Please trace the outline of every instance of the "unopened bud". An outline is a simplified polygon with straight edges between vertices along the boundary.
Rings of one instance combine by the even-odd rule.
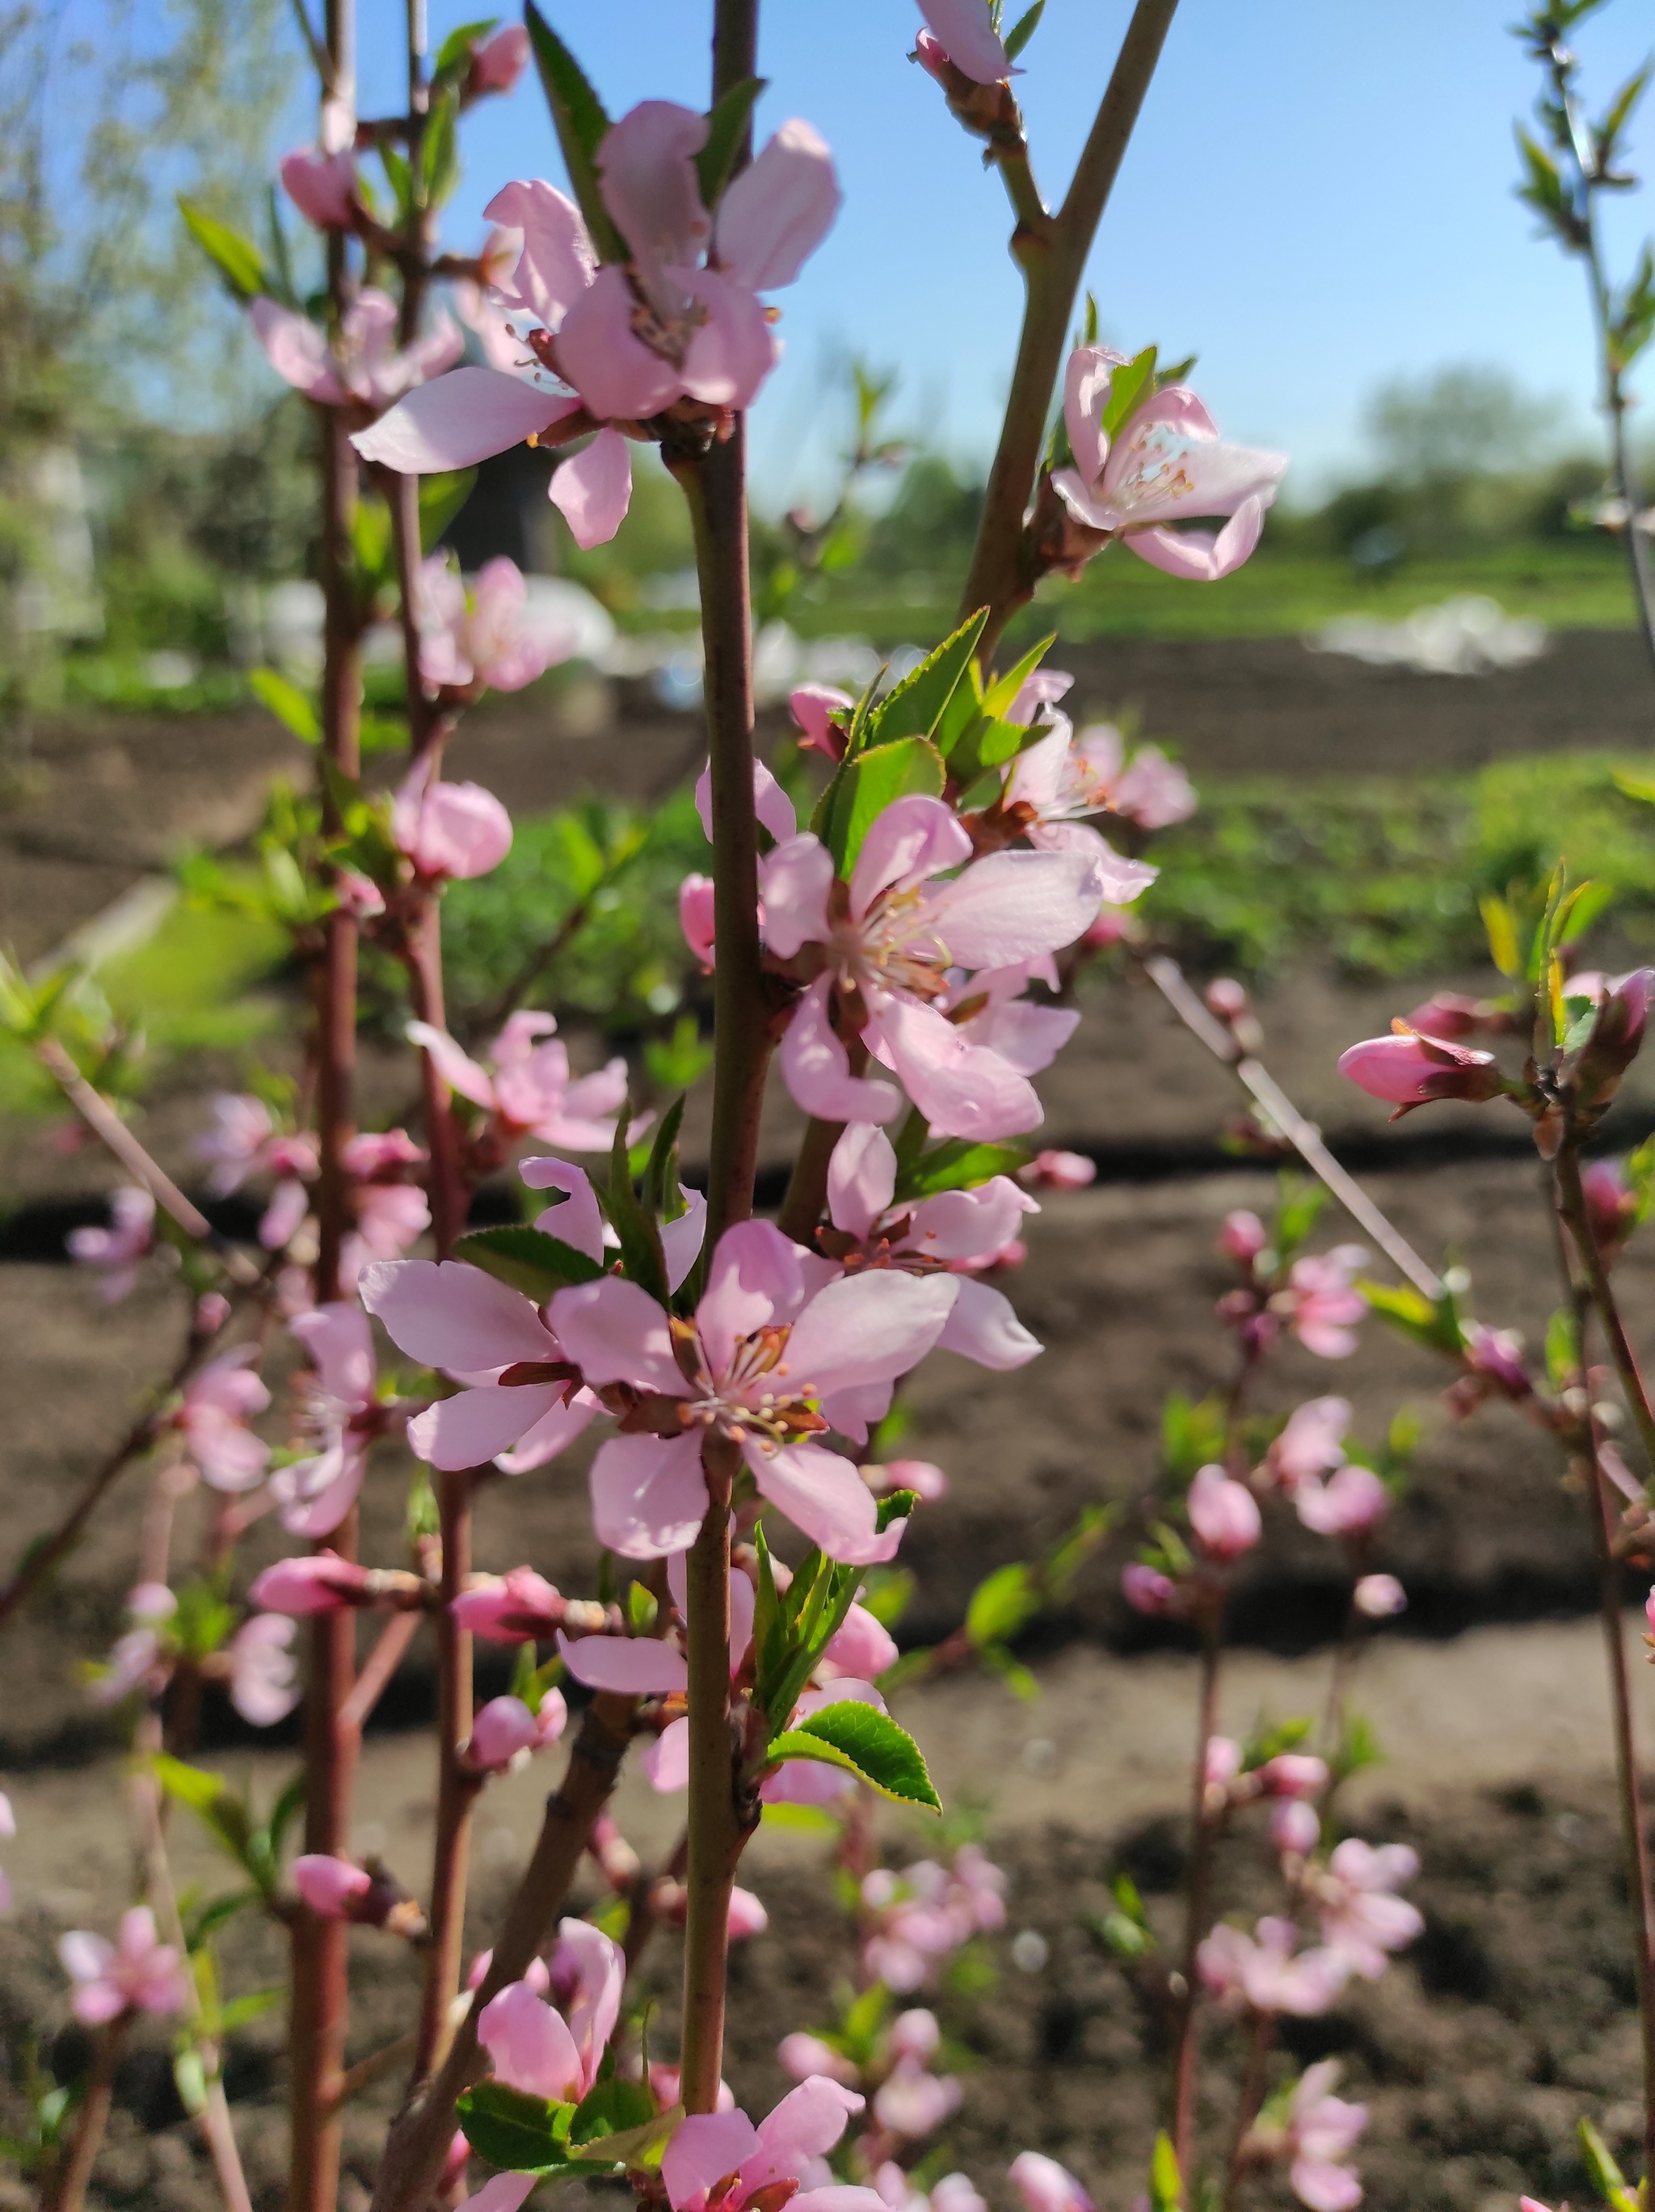
[[[1288,1798],[1281,1800],[1272,1806],[1270,1820],[1270,1835],[1278,1851],[1303,1857],[1314,1849],[1320,1834],[1320,1822],[1313,1808],[1301,1799]]]
[[[1422,1104],[1452,1099],[1482,1103],[1502,1094],[1506,1083],[1492,1054],[1400,1028],[1390,1036],[1364,1041],[1347,1049],[1337,1063],[1339,1072],[1373,1097],[1395,1105],[1394,1119]]]

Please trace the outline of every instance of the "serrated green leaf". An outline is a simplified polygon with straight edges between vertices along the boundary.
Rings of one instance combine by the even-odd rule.
[[[610,125],[607,112],[574,57],[550,27],[532,0],[527,0],[525,20],[537,68],[576,200],[603,262],[626,261],[628,252],[609,215],[601,193],[594,157]]]
[[[980,712],[991,720],[1005,716],[1025,683],[1034,674],[1057,637],[1055,631],[1036,644],[1009,669],[985,689],[980,701]]]
[[[997,1569],[977,1585],[969,1601],[965,1625],[967,1638],[976,1646],[1005,1643],[1015,1638],[1040,1610],[1041,1596],[1033,1571],[1026,1563],[1015,1562]]]
[[[1026,46],[1037,27],[1043,15],[1046,0],[1034,0],[1034,3],[1019,19],[1004,38],[1003,42],[1009,59],[1015,61]]]
[[[248,685],[255,696],[293,735],[306,745],[318,745],[323,733],[318,708],[310,695],[274,668],[258,667],[249,672]]]
[[[919,1501],[918,1493],[910,1488],[898,1488],[888,1492],[878,1500],[876,1507],[876,1531],[882,1534],[894,1519],[909,1519]]]
[[[543,1304],[556,1290],[600,1278],[606,1272],[601,1264],[549,1233],[525,1225],[503,1225],[468,1233],[456,1241],[452,1257],[474,1265]]]
[[[579,2148],[603,2142],[606,2155],[612,2159],[623,2154],[610,2146],[625,2137],[652,2130],[659,2118],[652,2094],[643,2083],[613,2075],[597,2083],[576,2107],[568,2122],[567,2140],[571,2156]]]
[[[703,146],[694,157],[703,206],[710,212],[715,210],[731,175],[742,137],[749,125],[754,104],[766,87],[766,80],[750,77],[730,87],[720,97],[707,117],[707,135]]]
[[[273,289],[273,276],[264,255],[253,241],[180,196],[177,203],[183,219],[192,237],[212,262],[233,297],[243,304]]]
[[[573,2170],[568,2154],[567,2132],[575,2106],[537,2098],[495,2081],[487,2081],[464,2093],[457,2102],[460,2124],[473,2150],[489,2163],[506,2171],[564,2175]]]
[[[1153,394],[1158,349],[1153,345],[1112,371],[1108,396],[1100,422],[1105,437],[1112,441],[1143,400]]]
[[[864,744],[870,749],[886,746],[902,738],[931,736],[965,675],[987,619],[987,608],[974,613],[888,694],[870,715]]]
[[[768,1754],[774,1761],[798,1756],[817,1759],[852,1771],[892,1800],[918,1805],[940,1813],[942,1808],[918,1746],[893,1719],[870,1705],[846,1701],[827,1705],[772,1740]]]
[[[979,1144],[963,1138],[946,1140],[900,1168],[894,1202],[902,1206],[943,1192],[978,1187],[998,1176],[1015,1176],[1031,1157],[1026,1146],[1014,1144]]]
[[[940,798],[947,780],[941,757],[925,738],[914,736],[877,745],[843,763],[833,784],[830,815],[825,840],[834,860],[836,874],[848,880],[871,823],[897,799],[918,793]]]

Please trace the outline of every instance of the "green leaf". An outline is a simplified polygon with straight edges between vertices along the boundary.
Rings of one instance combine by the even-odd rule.
[[[561,2175],[571,2171],[567,2136],[575,2106],[538,2098],[494,2081],[486,2081],[460,2095],[457,2107],[461,2126],[474,2151],[490,2164],[508,2171]]]
[[[310,695],[274,668],[260,667],[249,672],[248,684],[254,695],[296,738],[308,745],[318,745],[323,733],[317,708]]]
[[[1014,1176],[1031,1157],[1027,1148],[1019,1145],[979,1144],[963,1139],[951,1139],[934,1147],[900,1170],[894,1201],[902,1205],[947,1191],[976,1187],[998,1176]]]
[[[730,179],[743,134],[748,128],[754,104],[766,87],[766,80],[749,77],[729,88],[720,97],[707,117],[707,137],[700,150],[694,156],[703,206],[710,212],[714,210]]]
[[[253,241],[208,214],[205,210],[180,196],[177,205],[190,233],[216,268],[233,296],[242,304],[272,290],[275,280],[264,255]]]
[[[630,1112],[629,1103],[625,1103],[616,1121],[608,1188],[601,1193],[607,1216],[619,1239],[623,1272],[629,1279],[638,1283],[664,1308],[670,1301],[657,1214],[640,1205],[633,1183],[626,1134]]]
[[[1382,1285],[1365,1279],[1356,1285],[1372,1309],[1399,1332],[1424,1346],[1458,1358],[1464,1343],[1464,1333],[1452,1295],[1446,1292],[1442,1301],[1434,1304],[1410,1286]]]
[[[842,763],[831,789],[831,811],[825,841],[834,858],[836,874],[847,880],[872,822],[897,799],[918,793],[940,798],[947,780],[940,755],[924,738],[914,736],[874,747]]]
[[[476,467],[423,476],[418,479],[418,504],[422,551],[427,556],[434,550],[441,536],[465,505],[476,484],[477,471]]]
[[[1492,896],[1482,898],[1479,903],[1492,961],[1501,974],[1512,979],[1521,975],[1524,964],[1515,916],[1506,900]],[[1655,802],[1655,783],[1651,784],[1649,796]],[[1628,787],[1617,775],[1616,780],[1623,790]]]
[[[1046,0],[1034,0],[1034,3],[1015,23],[1003,41],[1008,58],[1015,62],[1034,33],[1043,15]]]
[[[1177,2157],[1171,2139],[1164,2131],[1156,2136],[1149,2176],[1152,2212],[1180,2212],[1183,2200],[1183,2186]]]
[[[653,2099],[644,2084],[614,2075],[596,2084],[577,2106],[568,2123],[567,2139],[571,2149],[649,2127],[658,2118]]]
[[[1031,648],[1018,662],[986,688],[979,702],[983,715],[992,718],[1005,716],[1025,683],[1034,675],[1058,636],[1054,631]]]
[[[1281,1184],[1281,1193],[1274,1224],[1273,1242],[1281,1265],[1285,1266],[1309,1236],[1328,1200],[1329,1194],[1325,1186],[1310,1179],[1300,1181],[1283,1175]]]
[[[1628,2186],[1608,2146],[1589,2118],[1584,2117],[1579,2121],[1577,2132],[1584,2160],[1593,2186],[1602,2200],[1616,2212],[1636,2212],[1637,2196]]]
[[[543,1304],[558,1289],[597,1279],[606,1272],[601,1264],[549,1233],[524,1225],[503,1225],[468,1233],[457,1240],[452,1256],[476,1266]]]
[[[576,200],[603,261],[622,262],[629,254],[603,201],[595,161],[597,150],[611,125],[603,106],[573,56],[550,27],[532,0],[526,0],[525,21],[541,80]]]
[[[976,1587],[969,1601],[965,1625],[967,1638],[977,1646],[1004,1643],[1015,1637],[1040,1610],[1041,1595],[1034,1576],[1028,1565],[1016,1561],[995,1571]]]
[[[258,1875],[248,1849],[254,1828],[246,1804],[221,1778],[167,1754],[155,1753],[149,1764],[165,1793],[193,1811],[235,1862]]]
[[[422,204],[428,208],[440,208],[450,198],[459,178],[457,143],[457,125],[459,97],[458,88],[451,88],[440,91],[433,100],[421,144]]]
[[[488,38],[500,20],[496,16],[459,24],[444,38],[433,63],[433,81],[438,82],[469,72],[473,48]]]
[[[774,1760],[799,1757],[815,1759],[852,1772],[894,1801],[922,1806],[939,1813],[943,1809],[918,1746],[894,1721],[872,1706],[846,1701],[825,1706],[771,1741],[768,1756]]]
[[[1606,164],[1616,152],[1616,142],[1651,81],[1652,71],[1655,71],[1655,59],[1646,63],[1622,87],[1597,129],[1596,136],[1599,143],[1600,159]]]
[[[1104,436],[1112,440],[1145,398],[1154,392],[1157,348],[1151,346],[1112,372],[1108,398],[1100,419]]]
[[[876,1531],[882,1534],[894,1520],[908,1520],[919,1502],[918,1493],[911,1489],[899,1488],[889,1492],[878,1500],[876,1507]]]
[[[883,747],[901,738],[930,736],[937,725],[966,672],[988,617],[987,608],[977,611],[894,688],[870,715],[864,743],[867,748]]]

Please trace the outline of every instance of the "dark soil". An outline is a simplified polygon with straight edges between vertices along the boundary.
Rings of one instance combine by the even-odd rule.
[[[1366,1834],[1413,1844],[1424,1866],[1410,1893],[1427,1916],[1426,1934],[1376,1986],[1355,1983],[1325,2018],[1283,2021],[1271,2081],[1329,2057],[1343,2065],[1343,2092],[1368,2105],[1371,2122],[1358,2157],[1372,2212],[1483,2212],[1522,2193],[1589,2200],[1573,2131],[1589,2114],[1634,2172],[1640,2126],[1638,2053],[1630,1953],[1614,1823],[1602,1796],[1532,1784],[1494,1795],[1452,1794],[1425,1814],[1392,1807],[1362,1823]],[[944,2022],[947,2063],[964,2079],[965,2103],[926,2154],[931,2172],[963,2168],[998,2207],[1014,2204],[1003,2169],[1020,2148],[1039,2148],[1068,2164],[1112,2212],[1139,2197],[1161,2101],[1165,2049],[1153,1968],[1134,1981],[1100,1948],[1087,1923],[1108,1906],[1105,1875],[1123,1867],[1137,1881],[1164,1942],[1178,1942],[1182,1846],[1178,1824],[1160,1819],[1108,1838],[1059,1826],[990,1844],[1010,1875],[1007,1930],[977,1947],[973,1979],[924,1994]],[[790,2086],[773,2056],[779,2036],[803,2024],[832,2025],[836,1991],[856,1971],[851,1932],[831,1905],[828,1871],[799,1868],[761,1877],[771,1926],[736,1954],[727,2073],[740,2103],[757,2114]],[[217,2203],[210,2173],[178,2103],[161,2037],[146,2030],[121,2069],[114,2119],[91,2200],[99,2206],[207,2212]],[[280,2204],[285,2139],[282,2020],[275,2011],[233,2038],[226,2078],[258,2212]],[[65,2019],[53,1926],[31,1913],[4,1935],[0,2031],[11,2046],[27,2021],[45,2025],[48,2061],[65,2076],[84,2060],[86,2039]],[[413,1961],[384,1939],[362,1935],[355,1942],[353,2061],[401,2030],[414,1987]],[[1222,2160],[1240,2073],[1240,2034],[1215,2018],[1208,2026],[1199,2109],[1203,2160]],[[392,2081],[349,2108],[346,2212],[361,2212],[397,2088]],[[1248,1919],[1282,1901],[1271,1863],[1246,1840],[1223,1862],[1216,1909]],[[227,1947],[236,1990],[277,1978],[280,1949],[270,1931],[239,1924]],[[648,1960],[642,1989],[657,2000],[652,2046],[672,2047],[676,1941],[664,1937]],[[1011,1960],[1014,1936],[1031,1929],[1046,1940],[1046,1965],[1022,1972]],[[478,1884],[477,1933],[484,1941],[506,1887],[500,1872]],[[1244,2200],[1259,2207],[1292,2203],[1277,2173],[1254,2179]],[[0,2205],[24,2207],[27,2194],[0,2180]]]

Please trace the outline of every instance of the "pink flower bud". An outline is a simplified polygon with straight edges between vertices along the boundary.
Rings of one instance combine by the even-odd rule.
[[[1189,1523],[1207,1556],[1222,1564],[1239,1558],[1258,1543],[1263,1530],[1258,1506],[1249,1489],[1229,1478],[1215,1465],[1200,1468],[1191,1484],[1188,1498]]]
[[[252,1604],[257,1610],[305,1617],[336,1609],[351,1603],[367,1587],[367,1573],[361,1565],[343,1559],[325,1549],[315,1554],[294,1557],[276,1563],[257,1577],[249,1595]]]
[[[1447,991],[1439,991],[1406,1018],[1407,1028],[1431,1036],[1457,1042],[1475,1034],[1485,1018],[1482,1002],[1462,994]]]
[[[833,711],[847,712],[853,710],[856,702],[849,695],[834,687],[809,683],[795,690],[790,696],[790,710],[803,734],[799,741],[800,750],[815,750],[835,764],[843,757],[846,742],[846,729],[830,720]]]
[[[1021,1173],[1021,1179],[1030,1187],[1073,1192],[1088,1187],[1096,1179],[1096,1164],[1084,1155],[1058,1150],[1046,1150],[1039,1152]]]
[[[891,2024],[890,2044],[894,2057],[924,2063],[934,2057],[941,2045],[941,2029],[934,2014],[923,2007],[903,2011]]]
[[[1105,906],[1079,939],[1080,945],[1089,950],[1105,950],[1118,942],[1126,934],[1129,925],[1128,910],[1125,908]]]
[[[318,229],[349,230],[355,218],[355,176],[354,157],[349,149],[329,154],[306,148],[288,154],[281,162],[280,172],[284,188],[300,213]]]
[[[520,25],[507,25],[473,49],[469,76],[470,88],[474,94],[509,93],[519,80],[530,55],[529,33]]]
[[[1204,1771],[1204,1782],[1209,1790],[1224,1790],[1240,1771],[1243,1756],[1241,1745],[1222,1735],[1214,1735],[1207,1741]]]
[[[1353,1601],[1357,1610],[1367,1618],[1380,1619],[1400,1613],[1407,1606],[1406,1592],[1396,1577],[1387,1573],[1375,1573],[1362,1577],[1356,1583],[1353,1595]]]
[[[537,1744],[538,1735],[537,1718],[521,1699],[509,1695],[489,1699],[475,1715],[468,1749],[471,1765],[488,1771],[502,1771],[517,1756]]]
[[[684,878],[680,887],[679,902],[681,927],[688,946],[708,973],[714,967],[714,886],[712,878],[692,872]]]
[[[169,1619],[178,1611],[177,1596],[164,1582],[145,1582],[134,1586],[127,1596],[127,1609],[136,1620],[151,1624]]]
[[[852,2087],[859,2079],[858,2068],[845,2055],[815,2035],[801,2032],[787,2035],[778,2046],[777,2055],[780,2064],[794,2081],[801,2082],[818,2075]]]
[[[429,755],[415,767],[398,790],[392,806],[391,826],[394,842],[412,864],[417,876],[427,881],[473,878],[493,870],[506,857],[513,839],[510,815],[496,798],[476,783],[452,784],[434,780],[434,763]]]
[[[229,1302],[221,1292],[212,1291],[207,1293],[197,1301],[194,1316],[194,1326],[197,1333],[204,1337],[216,1334],[229,1319],[231,1310]]]
[[[1406,1111],[1422,1104],[1451,1098],[1482,1103],[1500,1094],[1504,1082],[1493,1054],[1412,1032],[1400,1032],[1365,1041],[1348,1048],[1337,1063],[1339,1072],[1368,1094]]]
[[[1272,1841],[1279,1851],[1305,1857],[1314,1849],[1320,1835],[1320,1822],[1313,1808],[1301,1800],[1286,1797],[1273,1805],[1270,1818],[1270,1831]]]
[[[1137,1612],[1149,1617],[1172,1617],[1182,1611],[1181,1596],[1178,1585],[1165,1574],[1146,1565],[1133,1562],[1123,1569],[1122,1590],[1128,1604]],[[1655,1626],[1655,1615],[1652,1615],[1652,1626]]]
[[[1246,1015],[1251,1010],[1249,995],[1242,984],[1232,978],[1218,978],[1209,982],[1203,994],[1208,1011],[1221,1021],[1232,1022]]]
[[[1372,1532],[1390,1510],[1390,1493],[1378,1474],[1366,1466],[1352,1463],[1339,1467],[1325,1484],[1312,1480],[1301,1483],[1294,1492],[1294,1503],[1300,1522],[1315,1533],[1349,1539]]]
[[[1258,1771],[1258,1780],[1265,1795],[1287,1799],[1301,1799],[1319,1795],[1327,1785],[1328,1770],[1325,1761],[1312,1754],[1282,1753],[1266,1762]]]
[[[1620,1248],[1637,1224],[1638,1202],[1627,1184],[1620,1162],[1599,1158],[1590,1163],[1582,1170],[1581,1181],[1591,1234],[1606,1261],[1612,1262]]]
[[[727,1914],[727,1937],[732,1942],[763,1932],[768,1923],[768,1915],[763,1903],[754,1893],[737,1886],[731,1889]]]
[[[1044,2154],[1025,2151],[1013,2160],[1008,2172],[1028,2212],[1094,2212],[1092,2201],[1070,2172]]]
[[[325,1854],[306,1854],[294,1860],[291,1870],[295,1887],[306,1905],[319,1917],[330,1919],[350,1918],[350,1906],[365,1898],[373,1887],[372,1876],[363,1869],[341,1857]]]
[[[923,1502],[935,1502],[948,1493],[949,1482],[946,1474],[934,1463],[916,1460],[900,1459],[886,1462],[879,1468],[864,1468],[864,1479],[877,1473],[881,1479],[869,1484],[876,1492],[902,1489],[912,1490]]]
[[[361,871],[342,867],[335,873],[334,886],[339,908],[360,921],[374,919],[385,912],[385,897],[378,885]]]
[[[1258,1215],[1248,1210],[1236,1210],[1226,1216],[1220,1232],[1219,1245],[1223,1253],[1241,1266],[1249,1267],[1253,1261],[1268,1245],[1268,1233]]]
[[[451,1602],[450,1610],[459,1627],[493,1643],[513,1644],[550,1639],[565,1620],[565,1605],[555,1588],[526,1565],[465,1590]]]

